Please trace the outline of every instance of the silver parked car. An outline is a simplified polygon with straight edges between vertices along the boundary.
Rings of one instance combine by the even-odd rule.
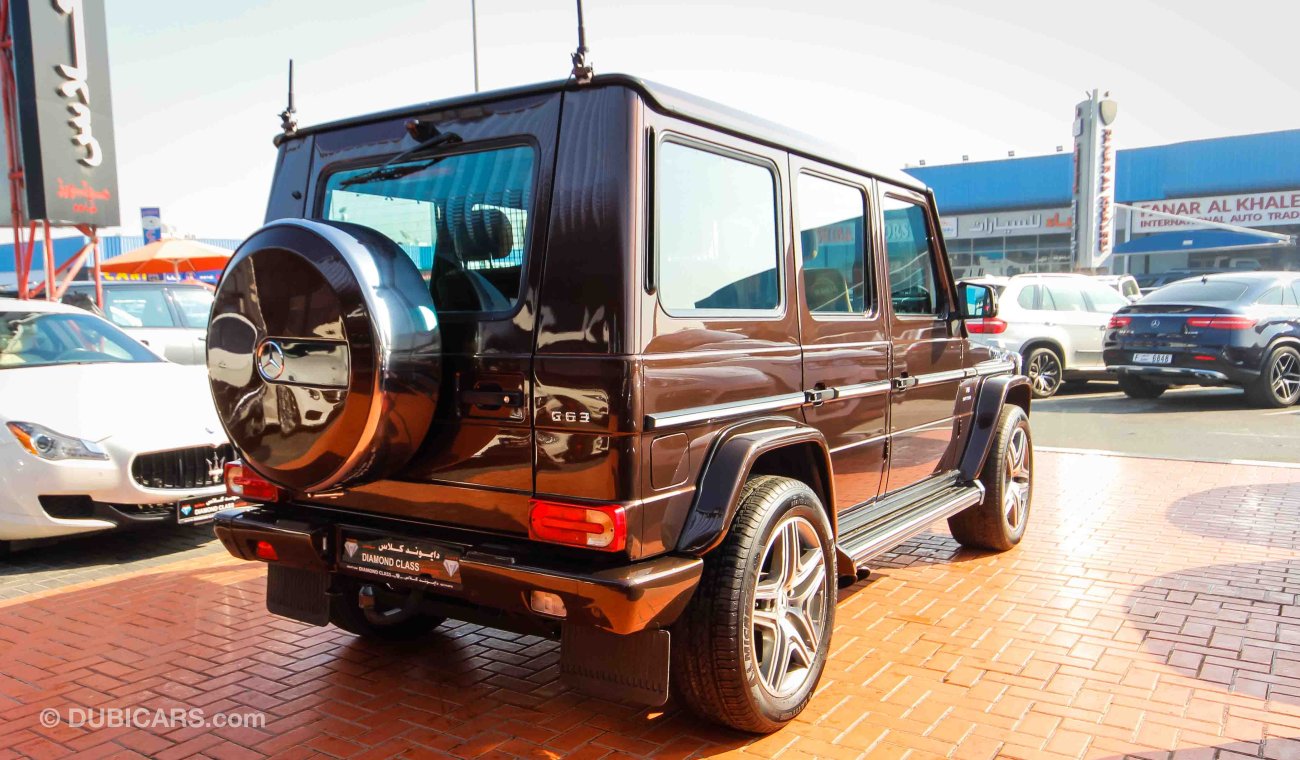
[[[159,356],[179,364],[203,364],[206,360],[206,332],[209,312],[213,301],[213,293],[206,285],[189,282],[150,282],[117,281],[103,283],[104,305],[97,311]],[[85,308],[94,302],[94,283],[74,283],[65,294],[63,301]]]
[[[976,278],[968,281],[992,285],[999,290],[999,306],[996,318],[967,321],[971,340],[981,344],[1020,354],[1035,397],[1044,398],[1054,395],[1064,382],[1108,378],[1102,355],[1102,342],[1109,319],[1116,310],[1130,303],[1114,289],[1089,276],[1070,274],[1028,274],[1004,278]]]

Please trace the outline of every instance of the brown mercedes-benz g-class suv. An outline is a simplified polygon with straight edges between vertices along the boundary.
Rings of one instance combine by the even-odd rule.
[[[233,555],[268,562],[267,608],[294,619],[382,639],[421,637],[448,617],[561,639],[561,671],[578,689],[658,705],[673,691],[694,712],[744,730],[773,731],[804,709],[826,665],[838,582],[852,581],[865,561],[944,518],[962,545],[1009,550],[1024,534],[1031,498],[1030,390],[1014,360],[968,343],[963,319],[996,314],[996,296],[984,285],[954,286],[931,193],[909,178],[867,170],[830,147],[715,104],[623,75],[479,94],[290,132],[282,137],[266,223],[239,248],[221,278],[209,331],[208,364],[215,403],[242,462],[227,468],[228,488],[258,506],[220,514],[215,531]]]

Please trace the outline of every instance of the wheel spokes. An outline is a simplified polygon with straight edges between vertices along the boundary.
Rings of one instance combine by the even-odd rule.
[[[826,591],[827,568],[823,551],[817,532],[805,517],[788,517],[773,530],[764,553],[760,577],[754,588],[752,620],[753,648],[757,669],[764,686],[775,695],[784,696],[796,692],[805,682],[812,670],[822,638],[828,599]]]

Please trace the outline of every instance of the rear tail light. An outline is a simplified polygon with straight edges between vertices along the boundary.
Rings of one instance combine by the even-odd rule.
[[[254,546],[254,553],[257,558],[264,561],[273,562],[279,560],[278,555],[274,547],[270,542],[263,540],[258,540]]]
[[[1216,361],[1216,357],[1209,355],[1194,355],[1192,359],[1199,361],[1207,361],[1211,362]]]
[[[241,462],[231,462],[224,465],[224,478],[227,494],[232,496],[259,501],[278,501],[282,495],[280,489],[243,466]]]
[[[1131,316],[1115,315],[1110,318],[1108,325],[1108,329],[1121,329],[1127,327],[1131,324]]]
[[[999,334],[1005,332],[1008,326],[1004,320],[993,318],[984,318],[967,321],[967,328],[970,333],[979,334]]]
[[[532,539],[579,547],[609,551],[621,551],[626,545],[627,532],[626,515],[623,507],[616,505],[605,505],[593,506],[568,504],[536,499],[530,500],[529,535]]]
[[[1242,330],[1253,329],[1256,325],[1256,320],[1243,316],[1225,316],[1221,317],[1189,317],[1186,323],[1187,327],[1230,330]]]

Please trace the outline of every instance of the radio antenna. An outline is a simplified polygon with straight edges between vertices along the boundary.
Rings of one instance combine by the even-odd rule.
[[[577,50],[572,55],[573,68],[571,75],[578,84],[586,84],[590,82],[593,76],[593,69],[586,59],[588,51],[585,40],[585,28],[583,18],[582,0],[577,0],[578,40]]]
[[[285,110],[279,114],[282,122],[282,128],[284,136],[291,136],[297,131],[297,118],[294,100],[294,68],[293,59],[289,59],[287,105]]]

